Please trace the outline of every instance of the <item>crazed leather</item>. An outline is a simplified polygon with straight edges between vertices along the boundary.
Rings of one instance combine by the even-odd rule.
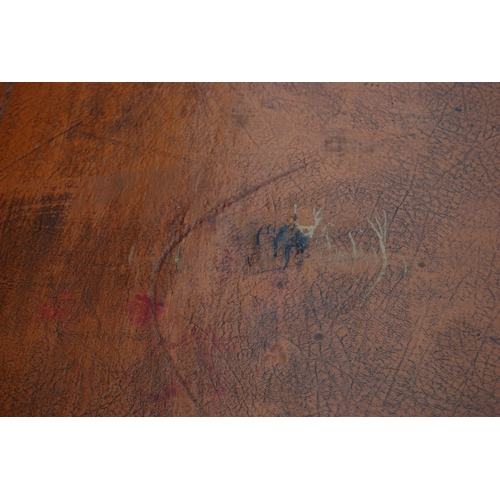
[[[2,84],[0,95],[0,415],[14,416],[498,416],[500,409],[499,227],[500,213],[500,86],[492,84]]]

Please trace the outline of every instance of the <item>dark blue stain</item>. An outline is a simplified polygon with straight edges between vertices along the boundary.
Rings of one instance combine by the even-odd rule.
[[[461,112],[462,110],[462,108],[458,107],[456,107],[455,110],[457,112]]]
[[[282,243],[285,248],[286,244],[286,232],[288,231],[289,227],[288,225],[283,225],[285,226],[282,226],[274,240],[274,257],[277,257],[279,244]]]
[[[288,266],[292,249],[296,249],[296,254],[303,253],[307,247],[308,243],[308,237],[299,230],[288,225],[283,225],[274,239],[274,257],[278,257],[279,246],[282,245],[285,259],[285,270]]]

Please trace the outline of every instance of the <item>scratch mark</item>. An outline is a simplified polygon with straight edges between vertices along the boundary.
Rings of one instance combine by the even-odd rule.
[[[379,244],[381,252],[382,258],[382,265],[381,270],[377,278],[363,298],[363,303],[371,293],[377,284],[378,284],[385,273],[387,266],[387,257],[385,244],[386,240],[387,226],[387,218],[385,210],[384,212],[384,224],[383,228],[376,213],[375,216],[375,221],[377,224],[377,228],[368,218],[367,220],[372,227],[379,240]]]
[[[158,278],[161,270],[167,258],[175,247],[180,243],[192,232],[199,227],[206,221],[212,219],[224,210],[257,192],[263,188],[273,183],[286,178],[301,170],[306,169],[306,163],[299,166],[272,177],[236,195],[230,197],[206,213],[192,224],[188,226],[173,239],[167,246],[158,260],[153,273],[152,299],[150,304],[153,321],[153,327],[156,335],[157,345],[158,349],[163,348],[168,362],[171,367],[176,378],[182,385],[189,398],[195,406],[200,414],[203,413],[200,407],[198,400],[186,384],[166,344],[166,340],[160,334],[156,309],[153,305],[157,303],[157,298]]]
[[[12,162],[1,170],[0,172],[3,172],[8,169],[12,166],[25,158],[51,141],[62,135],[63,135],[80,126],[84,122],[82,120],[51,137],[42,142]]]

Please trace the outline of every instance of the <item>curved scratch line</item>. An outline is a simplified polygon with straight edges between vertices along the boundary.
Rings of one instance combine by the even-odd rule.
[[[199,403],[197,399],[190,390],[180,373],[173,358],[165,344],[165,340],[160,334],[155,305],[157,301],[158,278],[161,270],[167,258],[174,248],[192,232],[203,224],[207,220],[216,216],[224,210],[253,194],[263,188],[275,182],[285,178],[300,170],[306,169],[305,160],[304,163],[300,166],[277,175],[237,195],[233,195],[209,211],[202,217],[197,220],[174,238],[165,249],[156,264],[153,274],[152,300],[150,305],[153,319],[153,324],[157,340],[157,348],[164,347],[164,351],[168,362],[171,366],[176,377],[197,409],[200,410]]]

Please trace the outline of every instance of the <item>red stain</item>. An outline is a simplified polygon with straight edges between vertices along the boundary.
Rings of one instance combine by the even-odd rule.
[[[153,307],[157,318],[161,317],[163,313],[164,304],[160,302],[153,303],[152,299],[147,294],[137,294],[135,298],[129,305],[127,308],[127,313],[136,326],[143,327],[151,326],[153,323]]]
[[[70,311],[69,307],[71,307],[75,301],[71,297],[71,292],[65,289],[64,291],[54,296],[47,302],[39,304],[36,308],[36,311],[40,319],[47,320],[52,318],[59,319],[71,320],[75,318],[75,314]]]
[[[64,308],[51,307],[48,303],[38,305],[37,310],[41,318],[44,319],[55,317],[60,317],[65,315],[68,311]]]
[[[164,400],[168,400],[175,396],[176,396],[181,393],[181,388],[177,385],[172,385],[158,392],[153,393],[149,395],[150,399],[151,399],[156,402]]]

